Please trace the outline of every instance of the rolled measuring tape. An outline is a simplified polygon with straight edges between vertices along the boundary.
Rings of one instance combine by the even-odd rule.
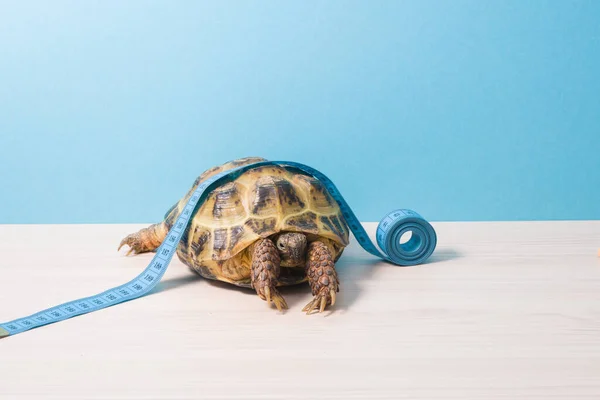
[[[399,265],[407,266],[420,264],[429,258],[436,246],[437,242],[437,236],[433,227],[422,217],[417,213],[411,210],[405,209],[400,209],[388,213],[379,223],[376,233],[376,239],[379,246],[383,251],[391,260]],[[406,242],[402,242],[402,237],[407,234],[410,235]]]
[[[32,329],[98,310],[141,297],[149,292],[159,283],[176,251],[177,246],[193,215],[197,205],[202,203],[211,191],[222,184],[235,179],[248,170],[264,166],[276,165],[299,170],[312,176],[321,181],[338,204],[349,227],[359,244],[368,252],[389,262],[402,266],[416,265],[425,261],[434,251],[436,244],[436,233],[432,226],[418,214],[410,210],[396,210],[387,214],[378,225],[376,236],[381,251],[374,245],[360,222],[331,180],[317,170],[300,163],[284,161],[265,161],[246,165],[217,174],[205,180],[194,191],[177,219],[161,244],[156,250],[154,257],[142,273],[130,281],[96,295],[64,303],[44,310],[26,317],[0,324],[0,338],[20,333]],[[401,238],[406,232],[411,232],[411,238],[405,243],[401,243]]]

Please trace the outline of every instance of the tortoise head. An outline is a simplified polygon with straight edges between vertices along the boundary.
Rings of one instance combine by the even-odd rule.
[[[292,267],[301,265],[305,261],[305,257],[307,245],[307,237],[302,233],[290,232],[288,233],[284,233],[279,236],[276,241],[276,245],[280,255],[282,264],[288,266]]]

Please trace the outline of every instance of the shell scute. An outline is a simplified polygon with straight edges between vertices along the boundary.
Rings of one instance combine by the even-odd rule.
[[[251,193],[249,202],[252,206],[251,213],[257,216],[272,215],[277,211],[278,197],[277,189],[274,184],[272,176],[260,176],[257,180]]]
[[[277,222],[277,218],[273,217],[267,218],[251,218],[245,221],[245,225],[253,231],[257,236],[262,238],[267,237],[277,232],[276,230]]]
[[[305,209],[305,203],[301,199],[297,191],[292,182],[286,179],[281,178],[274,180],[274,184],[277,189],[277,191],[279,198],[279,203],[281,208],[280,212],[282,216],[298,213]]]
[[[309,211],[302,214],[290,217],[285,221],[286,225],[297,228],[300,231],[316,234],[319,232],[318,219],[317,215],[313,211]]]
[[[191,241],[190,248],[194,255],[199,256],[206,248],[206,246],[211,237],[211,232],[207,230],[202,230],[198,235],[196,230],[197,226],[195,229],[193,241]]]

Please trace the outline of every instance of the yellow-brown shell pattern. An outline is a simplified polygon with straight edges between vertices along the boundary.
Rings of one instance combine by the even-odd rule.
[[[349,241],[349,231],[338,205],[321,182],[310,176],[278,166],[266,166],[247,171],[234,180],[215,189],[200,206],[185,232],[178,248],[178,255],[181,260],[205,277],[222,280],[237,284],[249,278],[249,265],[242,252],[258,240],[282,231],[292,231],[303,232],[313,239],[321,237],[331,240],[335,245],[339,256]],[[214,174],[247,164],[266,160],[258,157],[250,157],[226,163],[206,171],[196,179],[193,186],[166,217],[169,228],[199,183]]]

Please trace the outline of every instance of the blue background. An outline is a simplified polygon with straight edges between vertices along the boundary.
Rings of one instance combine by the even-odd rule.
[[[600,1],[424,1],[235,2],[129,1],[23,1],[3,2],[0,17],[0,223],[102,223],[158,221],[204,169],[238,157],[253,155],[304,162],[321,170],[334,180],[362,221],[375,221],[392,208],[412,208],[431,220],[600,219]]]

